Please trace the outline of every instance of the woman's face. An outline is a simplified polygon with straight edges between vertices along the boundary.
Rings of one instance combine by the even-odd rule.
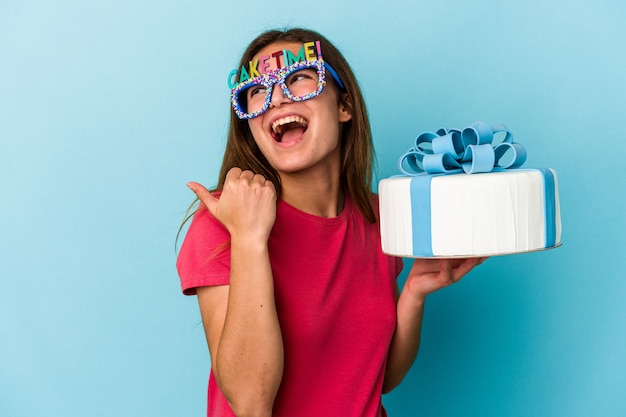
[[[270,164],[281,176],[315,170],[339,175],[340,165],[340,124],[351,119],[352,115],[345,107],[339,104],[339,92],[334,83],[328,81],[329,76],[327,73],[327,84],[320,95],[305,101],[295,102],[286,97],[278,85],[274,85],[269,108],[262,114],[248,121],[250,129],[257,145]],[[303,45],[299,43],[277,42],[267,46],[254,56],[253,60],[287,49],[296,54]],[[276,63],[273,58],[270,62],[270,70],[276,69]]]

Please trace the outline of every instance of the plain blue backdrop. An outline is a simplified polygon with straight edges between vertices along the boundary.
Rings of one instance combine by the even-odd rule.
[[[16,417],[47,416],[203,416],[206,384],[210,364],[196,301],[181,294],[175,266],[175,236],[192,196],[184,184],[192,179],[213,186],[219,168],[229,108],[226,78],[246,44],[262,30],[277,26],[306,26],[320,31],[336,43],[354,67],[368,102],[378,155],[377,178],[397,174],[396,160],[420,131],[464,126],[476,120],[506,123],[529,153],[527,167],[554,167],[559,174],[564,245],[556,250],[490,259],[459,284],[434,294],[428,301],[421,353],[403,384],[383,400],[391,416],[531,416],[626,416],[625,198],[626,38],[626,7],[621,0],[434,1],[241,1],[0,0],[0,415]]]

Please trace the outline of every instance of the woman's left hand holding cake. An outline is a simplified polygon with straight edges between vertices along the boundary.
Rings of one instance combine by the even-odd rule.
[[[404,286],[403,292],[422,302],[425,300],[426,296],[440,289],[453,284],[459,281],[476,266],[485,261],[486,257],[455,259],[454,257],[450,259],[442,258],[421,258],[415,259]]]

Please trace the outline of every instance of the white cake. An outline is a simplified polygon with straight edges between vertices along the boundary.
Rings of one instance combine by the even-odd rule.
[[[471,174],[427,174],[400,176],[384,179],[379,183],[380,221],[383,251],[388,254],[403,257],[470,257],[499,255],[534,251],[559,246],[561,241],[561,225],[557,175],[553,169],[511,169],[498,172]]]

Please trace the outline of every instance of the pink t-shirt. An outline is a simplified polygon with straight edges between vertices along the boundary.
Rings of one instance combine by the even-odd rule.
[[[269,253],[274,282],[276,305],[284,342],[284,374],[272,411],[274,416],[305,417],[309,416],[376,417],[385,416],[381,401],[382,386],[389,345],[395,329],[396,315],[394,292],[397,277],[402,268],[402,260],[384,255],[381,251],[379,225],[367,222],[347,197],[344,209],[338,217],[327,219],[307,214],[282,201],[278,203],[276,220],[269,239]],[[196,287],[229,284],[230,255],[227,244],[229,235],[225,228],[203,208],[194,217],[181,248],[177,264],[184,294],[193,295]],[[207,415],[211,417],[234,416],[211,374],[209,380]]]

